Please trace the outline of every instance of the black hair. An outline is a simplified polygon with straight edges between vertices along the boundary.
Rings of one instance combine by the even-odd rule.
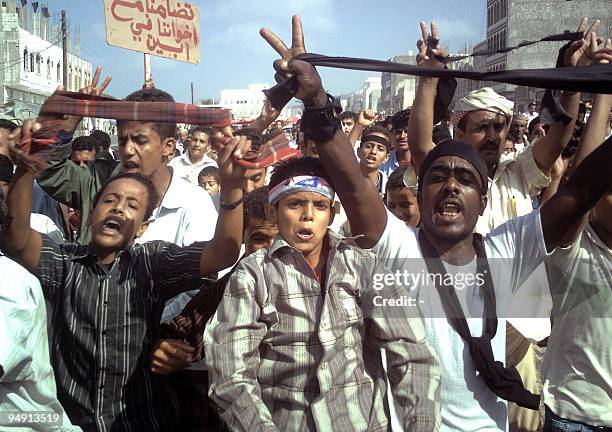
[[[341,121],[349,118],[356,122],[358,117],[358,114],[354,112],[350,111],[343,111],[339,116],[339,120]]]
[[[439,143],[452,138],[450,131],[446,126],[442,125],[438,125],[433,128],[432,136],[432,140],[435,145],[439,144]]]
[[[191,130],[191,131],[190,135],[193,136],[196,132],[200,132],[209,136],[209,138],[212,134],[212,129],[208,127],[196,126]]]
[[[128,101],[139,102],[175,102],[174,98],[168,93],[155,88],[149,89],[142,89],[134,92],[127,96],[124,100]],[[159,135],[162,142],[169,138],[174,138],[176,133],[176,122],[154,122],[154,129]]]
[[[394,149],[395,145],[395,141],[393,135],[389,131],[389,130],[382,126],[378,124],[373,124],[365,129],[362,133],[362,140],[360,144],[360,148],[364,143],[363,138],[371,134],[375,133],[383,135],[387,139],[388,143],[387,145],[384,145],[388,153]]]
[[[219,184],[220,184],[220,178],[219,171],[217,167],[211,165],[206,167],[202,169],[198,175],[198,182],[202,177],[206,176],[210,176],[213,177],[215,181]]]
[[[244,210],[243,217],[244,229],[246,229],[250,220],[261,220],[268,221],[268,216],[266,212],[266,208],[268,205],[268,198],[269,188],[267,186],[260,188],[258,188],[245,195],[243,205]]]
[[[392,130],[401,129],[407,127],[409,120],[411,109],[407,108],[396,113],[391,117]]]
[[[155,208],[156,208],[159,196],[151,180],[138,173],[124,173],[112,176],[96,194],[93,201],[92,210],[96,206],[98,202],[105,190],[112,182],[123,179],[132,179],[140,183],[147,188],[148,194],[147,206],[144,221],[147,221],[151,216]]]
[[[12,133],[16,128],[17,130],[18,125],[14,122],[6,119],[0,119],[0,128],[10,130],[8,131]]]
[[[4,226],[8,221],[8,214],[9,216],[8,208],[6,204],[5,196],[4,192],[0,187],[0,232],[1,232]]]
[[[105,150],[109,150],[111,143],[111,139],[108,133],[105,132],[100,130],[93,130],[90,135],[91,138],[95,139],[101,149]]]
[[[528,133],[530,137],[534,132],[534,131],[538,124],[542,123],[541,122],[540,116],[536,116],[536,117],[532,119],[528,126]]]
[[[251,149],[256,151],[267,141],[261,133],[257,130],[253,128],[249,127],[245,127],[235,131],[234,136],[245,136],[251,140]]]
[[[320,177],[326,180],[331,184],[329,177],[325,171],[322,163],[319,158],[309,157],[301,157],[299,158],[292,158],[275,165],[270,180],[269,187],[271,189],[285,180],[293,177],[306,175]]]
[[[99,152],[100,149],[97,141],[93,137],[89,136],[81,136],[74,139],[71,146],[71,152],[80,151],[92,151]]]
[[[397,167],[389,176],[386,185],[386,190],[388,191],[393,190],[397,190],[402,189],[407,187],[404,183],[403,178],[406,167]]]

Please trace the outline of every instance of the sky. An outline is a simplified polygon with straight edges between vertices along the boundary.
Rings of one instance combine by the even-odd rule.
[[[213,98],[218,101],[223,88],[245,88],[251,83],[274,83],[272,63],[278,57],[276,53],[259,34],[260,27],[268,27],[289,44],[291,36],[291,17],[295,14],[301,15],[307,51],[319,54],[360,57],[385,60],[395,55],[416,52],[416,42],[420,36],[419,22],[433,20],[438,23],[442,43],[450,48],[451,52],[457,52],[484,39],[486,31],[486,0],[380,0],[375,2],[363,0],[190,0],[200,9],[201,63],[196,65],[151,56],[152,72],[156,87],[169,92],[180,102],[189,102],[191,98],[190,84],[194,83],[195,100]],[[114,77],[106,92],[120,98],[141,87],[143,82],[143,54],[111,46],[106,43],[103,0],[47,0],[50,12],[66,10],[70,29],[81,34],[81,56],[95,65],[103,66],[103,75],[110,74]],[[367,77],[380,75],[376,73],[320,68],[319,73],[328,92],[337,95],[350,93],[360,88]]]

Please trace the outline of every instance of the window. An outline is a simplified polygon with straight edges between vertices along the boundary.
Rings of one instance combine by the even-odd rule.
[[[27,47],[25,47],[23,53],[23,65],[24,71],[27,71],[27,64],[28,52]]]
[[[47,79],[50,80],[51,78],[51,70],[52,64],[50,58],[48,58],[47,61]]]
[[[30,53],[30,72],[34,72],[34,54],[32,53]]]
[[[41,72],[41,63],[42,59],[39,53],[38,55],[37,53],[36,58],[36,70],[39,75]]]
[[[61,65],[59,61],[57,64],[56,74],[57,76],[57,81],[60,82],[62,81],[61,72]]]

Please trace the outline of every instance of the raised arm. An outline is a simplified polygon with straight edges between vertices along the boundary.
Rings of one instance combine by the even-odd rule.
[[[262,134],[268,127],[271,124],[279,117],[281,111],[275,109],[269,101],[268,99],[265,99],[263,107],[260,116],[251,123],[250,127],[256,130]]]
[[[71,207],[80,210],[82,206],[81,198],[84,191],[90,189],[97,184],[99,186],[105,183],[114,168],[113,164],[107,161],[95,161],[94,166],[84,169],[71,162],[69,158],[71,143],[67,143],[62,152],[64,157],[60,160],[52,161],[39,176],[39,185],[51,196],[58,201]],[[74,132],[81,121],[82,117],[50,114],[43,114],[36,120],[55,123],[57,130],[63,130],[69,132]],[[109,76],[98,86],[102,68],[97,67],[91,83],[80,90],[82,94],[101,95],[113,78]],[[63,86],[59,86],[57,90],[63,90]]]
[[[243,187],[246,169],[235,163],[235,159],[242,158],[249,150],[251,143],[247,136],[238,136],[227,141],[219,154],[218,164],[222,187],[220,201],[221,201],[214,238],[207,244],[202,252],[200,264],[200,271],[202,276],[217,272],[233,265],[239,256],[243,233],[243,207],[242,203],[244,196]]]
[[[568,124],[556,123],[551,126],[546,135],[533,146],[533,157],[541,171],[546,174],[550,173],[557,159],[567,145],[572,135],[575,125],[579,107],[580,93],[568,92],[561,92],[560,103],[572,118]],[[612,59],[612,50],[607,47],[598,50],[601,39],[597,38],[595,31],[600,23],[597,19],[585,34],[584,38],[571,44],[565,52],[564,61],[564,67],[585,66],[595,63],[609,63]],[[584,18],[578,27],[579,32],[585,32],[588,19]]]
[[[560,189],[541,209],[541,222],[545,243],[548,251],[554,250],[561,242],[564,237],[599,200],[612,186],[612,136],[583,160],[568,180]]]
[[[32,197],[33,183],[37,175],[44,166],[44,161],[28,157],[16,147],[14,142],[10,144],[11,156],[16,165],[17,169],[10,186],[6,200],[8,211],[8,216],[0,232],[0,245],[4,251],[32,273],[38,267],[42,245],[42,238],[40,234],[30,228],[30,220],[32,209]],[[20,142],[31,138],[32,131],[35,131],[41,126],[27,119],[22,128],[18,129],[10,136],[13,141]]]
[[[385,229],[387,218],[385,207],[373,185],[362,175],[354,155],[353,146],[337,124],[334,134],[316,142],[320,158],[327,172],[347,214],[353,235],[363,235],[358,241],[361,247],[371,247],[378,241]],[[267,29],[261,29],[261,35],[282,57],[273,63],[279,77],[295,76],[298,82],[297,98],[303,101],[307,112],[323,109],[327,106],[327,111],[334,112],[328,101],[319,76],[315,68],[308,63],[294,59],[295,56],[305,52],[301,21],[298,16],[294,16],[292,22],[292,47],[288,49],[279,37]]]
[[[374,123],[376,116],[373,110],[366,110],[359,113],[358,118],[348,136],[349,143],[354,146],[361,136],[363,131],[368,127]]]
[[[581,138],[579,147],[574,159],[574,167],[580,166],[587,156],[600,146],[605,138],[609,113],[612,106],[612,95],[607,95],[601,94],[596,96],[593,104],[593,108],[587,124]],[[563,239],[560,246],[569,246],[573,243],[584,228],[588,219],[588,212],[581,217],[579,221],[568,233]]]
[[[434,107],[438,78],[428,77],[420,77],[418,83],[412,108],[409,119],[408,132],[408,142],[415,171],[418,173],[422,162],[433,146],[432,138],[434,115]],[[444,68],[444,64],[434,57],[438,56],[445,57],[446,53],[439,47],[439,35],[437,26],[435,22],[431,22],[431,36],[428,32],[426,22],[420,22],[422,37],[417,43],[418,52],[417,59],[417,65],[428,68]],[[433,38],[429,45],[430,36]]]

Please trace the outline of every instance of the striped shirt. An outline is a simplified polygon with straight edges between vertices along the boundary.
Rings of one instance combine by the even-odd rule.
[[[178,406],[166,378],[149,372],[148,355],[159,334],[160,319],[166,300],[183,291],[191,289],[200,276],[200,257],[204,243],[196,243],[184,249],[167,242],[155,241],[139,245],[132,245],[118,254],[112,265],[104,266],[89,252],[87,247],[76,244],[56,244],[44,235],[39,265],[35,272],[41,283],[44,294],[53,306],[52,325],[54,329],[52,358],[58,390],[58,397],[73,423],[88,431],[175,430],[177,421]]]
[[[400,402],[405,430],[430,431],[439,427],[440,411],[438,394],[440,371],[436,357],[424,341],[425,334],[420,312],[416,307],[381,307],[374,315],[372,297],[380,292],[385,297],[400,297],[400,291],[394,287],[374,292],[372,285],[374,275],[386,273],[372,253],[353,246],[328,230],[330,249],[327,264],[325,287],[320,285],[313,270],[300,252],[278,237],[270,248],[257,251],[242,260],[230,278],[220,305],[205,331],[205,356],[211,377],[210,396],[224,410],[222,417],[232,430],[351,431],[386,431],[389,426],[389,411],[386,395],[386,383],[380,348],[385,348],[392,391]]]

